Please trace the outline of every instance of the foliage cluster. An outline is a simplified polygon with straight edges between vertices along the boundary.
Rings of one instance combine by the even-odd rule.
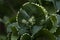
[[[60,20],[59,22],[60,18],[60,0],[23,0],[25,1],[21,0],[0,0],[0,14],[1,12],[0,17],[0,40],[60,40]]]

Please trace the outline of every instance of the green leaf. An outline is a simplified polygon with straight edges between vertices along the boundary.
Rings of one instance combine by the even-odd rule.
[[[60,28],[59,26],[54,34],[57,36],[60,35]]]
[[[42,1],[42,6],[45,7],[49,14],[52,14],[56,13],[56,9],[54,3],[51,1]]]
[[[59,9],[60,11],[60,1],[56,1],[56,5],[57,9]]]
[[[35,25],[40,25],[41,20],[45,19],[44,20],[47,18],[48,14],[48,13],[43,6],[40,5],[39,7],[39,4],[37,4],[28,2],[24,4],[18,13],[16,19],[20,27],[27,27],[25,28],[29,27],[29,24],[31,27],[30,23],[34,24],[32,23],[34,22],[30,22],[29,20],[31,17],[35,17],[33,18],[37,21],[33,21],[35,22]],[[38,16],[37,17],[37,15],[38,15]],[[43,15],[43,16],[42,17],[42,15]]]
[[[26,27],[28,25],[28,21],[26,20],[28,20],[30,16],[26,13],[26,11],[21,8],[17,15],[16,19],[20,27]]]
[[[55,27],[52,27],[50,31],[51,33],[55,33],[58,28],[56,27],[58,26],[53,26]]]
[[[27,32],[29,30],[27,30],[29,27],[28,23],[29,25],[28,20],[30,17],[26,12],[26,11],[21,8],[17,15],[16,19],[18,23],[18,24],[20,27],[20,29],[19,34],[23,34]]]
[[[14,16],[9,19],[10,23],[16,22],[16,16]]]
[[[12,27],[11,27],[13,35],[15,35],[16,36],[18,32],[15,26],[14,26]]]
[[[44,27],[50,30],[51,30],[57,27],[57,19],[56,15],[51,15],[45,22],[43,25]]]
[[[18,37],[16,36],[11,36],[11,40],[17,40]]]
[[[38,4],[32,3],[27,2],[27,3],[24,4],[22,8],[23,9],[25,10],[30,17],[33,16],[34,16],[34,17],[36,21],[35,20],[36,25],[40,25],[40,23],[42,19],[46,19],[48,14],[44,7]],[[38,15],[38,16],[37,17],[37,15]],[[43,16],[42,17],[42,15],[43,15]]]
[[[58,25],[60,22],[60,15],[57,15]]]
[[[6,36],[2,35],[0,35],[0,40],[6,40]]]
[[[14,36],[17,36],[18,30],[18,25],[16,21],[15,23],[14,23],[7,25],[7,33],[12,32]]]
[[[20,29],[18,33],[20,35],[21,35],[28,32],[28,30],[24,27],[20,28]]]
[[[10,17],[4,16],[3,19],[3,23],[4,21],[5,25],[8,25],[10,23],[9,18]]]
[[[7,33],[7,40],[11,40],[12,32],[8,32],[10,33]]]
[[[46,21],[45,22],[44,24],[43,22],[43,27],[48,29],[49,30],[53,27],[53,23],[51,19],[50,18]]]
[[[31,40],[31,36],[28,34],[26,33],[22,35],[20,39],[21,40]]]
[[[50,18],[53,24],[53,26],[51,30],[49,31],[53,33],[56,32],[57,28],[57,16],[55,15],[51,15],[51,17]]]
[[[43,26],[33,26],[32,29],[32,35],[36,33],[43,28],[41,27]]]
[[[52,20],[53,24],[56,24],[57,22],[57,16],[54,14],[52,14],[50,18]]]
[[[56,40],[55,36],[47,30],[45,29],[41,29],[43,30],[40,30],[35,34],[31,37],[34,37],[34,40]]]
[[[47,13],[46,9],[42,6],[38,4],[32,3],[27,2],[27,3],[24,4],[22,8],[23,9],[27,12],[28,15],[30,15],[30,17],[33,16],[38,19],[45,19],[48,13]],[[38,16],[37,17],[37,15],[38,15]],[[43,15],[43,16],[42,17],[42,15]]]

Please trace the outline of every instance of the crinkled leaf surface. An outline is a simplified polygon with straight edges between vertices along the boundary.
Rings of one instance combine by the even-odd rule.
[[[18,13],[17,20],[18,24],[21,26],[27,26],[29,22],[28,20],[33,16],[34,16],[34,17],[36,21],[35,20],[37,26],[39,24],[40,26],[40,20],[45,19],[47,18],[47,14],[48,14],[44,7],[43,6],[39,6],[38,4],[31,3],[27,2],[29,3],[25,3],[22,7]],[[21,22],[24,21],[24,23]],[[37,15],[38,15],[38,16],[37,17]],[[42,17],[42,15],[43,15],[43,16]]]

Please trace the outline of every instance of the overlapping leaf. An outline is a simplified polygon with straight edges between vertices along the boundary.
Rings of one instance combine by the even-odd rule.
[[[19,25],[22,26],[22,25],[25,26],[27,26],[25,25],[29,23],[29,19],[33,16],[34,17],[36,21],[35,20],[36,25],[40,25],[41,20],[44,19],[45,20],[46,19],[48,14],[44,7],[38,5],[38,4],[31,3],[27,2],[29,3],[25,3],[20,10],[17,17],[18,21],[17,19]],[[25,23],[22,23],[23,20]],[[38,15],[38,16],[37,17],[37,15]],[[42,15],[43,15],[43,16],[42,17]]]
[[[56,40],[55,36],[47,30],[45,29],[43,29],[39,31],[34,35],[33,34],[34,40]]]
[[[42,1],[42,5],[45,7],[49,14],[53,14],[56,13],[56,9],[55,6],[52,1]]]

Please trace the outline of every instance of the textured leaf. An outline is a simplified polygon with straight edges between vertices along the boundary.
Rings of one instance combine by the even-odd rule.
[[[42,5],[45,7],[49,14],[56,13],[56,9],[55,6],[52,1],[42,1]]]
[[[35,3],[40,4],[46,8],[49,14],[54,13],[56,13],[56,3],[58,7],[60,5],[58,4],[57,4],[56,0],[30,0],[30,1]]]
[[[45,27],[50,30],[52,30],[52,27],[53,29],[57,27],[56,25],[57,23],[57,19],[55,15],[51,15],[43,25]]]
[[[37,19],[45,19],[48,13],[47,12],[44,7],[40,5],[39,7],[39,4],[29,3],[30,2],[26,3],[25,3],[22,8],[23,9],[29,14],[27,15],[33,16],[38,18]],[[37,15],[38,15],[39,16],[37,16]],[[42,17],[42,15],[43,15],[43,16]],[[40,17],[41,18],[39,18],[39,17]]]
[[[33,34],[34,40],[56,40],[55,36],[47,30],[45,29],[43,29],[39,31],[34,35]]]
[[[31,36],[28,34],[26,33],[22,35],[20,39],[21,40],[31,40]]]
[[[45,20],[47,17],[48,14],[44,7],[40,6],[38,4],[30,3],[29,2],[25,3],[22,7],[18,13],[16,19],[20,27],[22,28],[22,30],[24,30],[24,32],[21,33],[27,32],[27,31],[31,32],[29,31],[31,26],[32,27],[32,25],[40,25],[41,23],[40,23],[41,21],[40,20],[44,19]],[[29,29],[29,30],[26,29]],[[37,15],[39,15],[37,16]],[[42,16],[43,15],[43,16]],[[26,30],[27,30],[27,31]],[[20,32],[21,32],[21,31]]]
[[[16,19],[20,27],[26,27],[28,25],[28,21],[27,20],[29,19],[29,15],[27,14],[25,10],[21,9],[20,10],[18,13],[16,18],[18,19]]]
[[[22,26],[24,26],[27,22],[28,24],[28,19],[32,17],[33,15],[36,20],[36,25],[39,24],[40,24],[40,20],[45,19],[47,18],[47,14],[48,14],[44,7],[38,5],[38,4],[31,3],[27,2],[29,3],[25,3],[22,8],[21,10],[20,8],[20,10],[17,17],[18,21],[18,23],[21,27],[22,23],[22,21],[20,20],[24,19],[26,23]],[[26,15],[26,16],[25,17],[25,15]],[[38,15],[38,16],[37,17],[37,15]],[[42,17],[42,15],[43,15],[43,16]],[[21,17],[21,18],[20,19],[20,17]]]

